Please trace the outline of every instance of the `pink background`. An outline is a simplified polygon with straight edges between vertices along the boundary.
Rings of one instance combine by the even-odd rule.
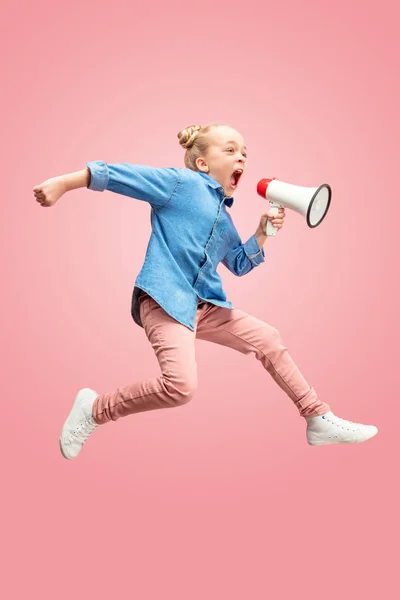
[[[399,10],[394,1],[368,2],[201,2],[135,3],[133,1],[16,3],[3,8],[1,28],[2,70],[2,200],[1,204],[2,284],[2,493],[3,597],[8,598],[131,598],[172,600],[298,598],[397,598],[398,491],[399,215],[397,184],[399,152]],[[104,392],[159,373],[158,364],[143,330],[131,321],[130,306],[132,287],[143,262],[151,229],[149,204],[107,192],[73,190],[52,208],[40,207],[31,189],[47,178],[83,169],[87,161],[127,162],[161,166],[184,166],[177,133],[187,125],[228,122],[243,135],[249,154],[248,171],[237,192],[231,214],[244,242],[254,233],[267,204],[255,193],[258,180],[269,176],[302,186],[332,185],[333,197],[329,214],[319,228],[309,229],[301,216],[289,209],[283,229],[265,244],[266,262],[241,279],[219,266],[227,296],[235,305],[276,326],[306,378],[340,417],[379,426],[378,436],[365,444],[313,448],[306,443],[305,424],[288,398],[255,359],[203,341],[197,341],[199,389],[195,400],[180,409],[153,411],[114,422],[95,432],[76,461],[66,461],[59,452],[59,433],[77,391],[84,386]]]

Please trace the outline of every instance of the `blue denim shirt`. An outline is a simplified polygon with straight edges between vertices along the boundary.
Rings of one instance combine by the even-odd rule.
[[[106,190],[147,202],[151,205],[151,219],[152,231],[143,265],[135,281],[132,297],[131,314],[134,321],[143,328],[139,311],[139,296],[145,291],[174,319],[194,331],[195,320],[199,299],[227,308],[234,308],[231,302],[227,301],[221,278],[216,269],[220,262],[237,276],[243,276],[265,260],[264,250],[260,248],[254,234],[243,244],[227,209],[233,205],[233,197],[225,197],[223,188],[220,183],[207,174],[186,168],[159,168],[143,165],[125,163],[109,164],[103,161],[92,161],[86,163],[91,175],[88,189],[99,191]]]

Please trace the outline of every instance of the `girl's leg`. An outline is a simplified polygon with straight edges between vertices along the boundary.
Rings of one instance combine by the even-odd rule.
[[[195,359],[195,333],[169,316],[156,302],[152,297],[147,295],[140,301],[140,314],[145,332],[154,350],[161,369],[161,376],[148,380],[139,380],[127,386],[119,387],[116,391],[99,395],[93,404],[93,418],[98,425],[134,413],[181,405],[189,401],[195,394],[197,387],[197,367]]]
[[[204,313],[198,323],[196,337],[230,347],[244,354],[253,354],[261,363],[280,387],[284,390],[294,403],[302,417],[306,417],[325,414],[330,410],[330,406],[319,399],[314,389],[307,382],[292,358],[282,340],[279,331],[266,323],[238,309],[223,308],[208,304],[208,308]]]

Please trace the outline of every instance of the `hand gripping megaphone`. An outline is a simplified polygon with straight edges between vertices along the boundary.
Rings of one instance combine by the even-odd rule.
[[[276,178],[268,179],[266,178],[259,181],[257,188],[257,193],[262,197],[268,200],[272,206],[271,213],[276,215],[281,207],[293,209],[306,218],[307,223],[309,227],[313,228],[319,225],[326,215],[330,205],[332,192],[331,187],[327,184],[323,184],[317,187],[303,187],[290,184],[280,181]],[[269,218],[267,221],[266,236],[275,236],[278,230],[274,228]]]

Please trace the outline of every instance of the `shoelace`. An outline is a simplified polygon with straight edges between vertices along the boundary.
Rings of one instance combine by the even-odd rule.
[[[80,441],[83,445],[90,435],[98,425],[93,419],[94,418],[90,417],[89,418],[80,422],[74,431],[69,434],[66,440],[68,442]]]

